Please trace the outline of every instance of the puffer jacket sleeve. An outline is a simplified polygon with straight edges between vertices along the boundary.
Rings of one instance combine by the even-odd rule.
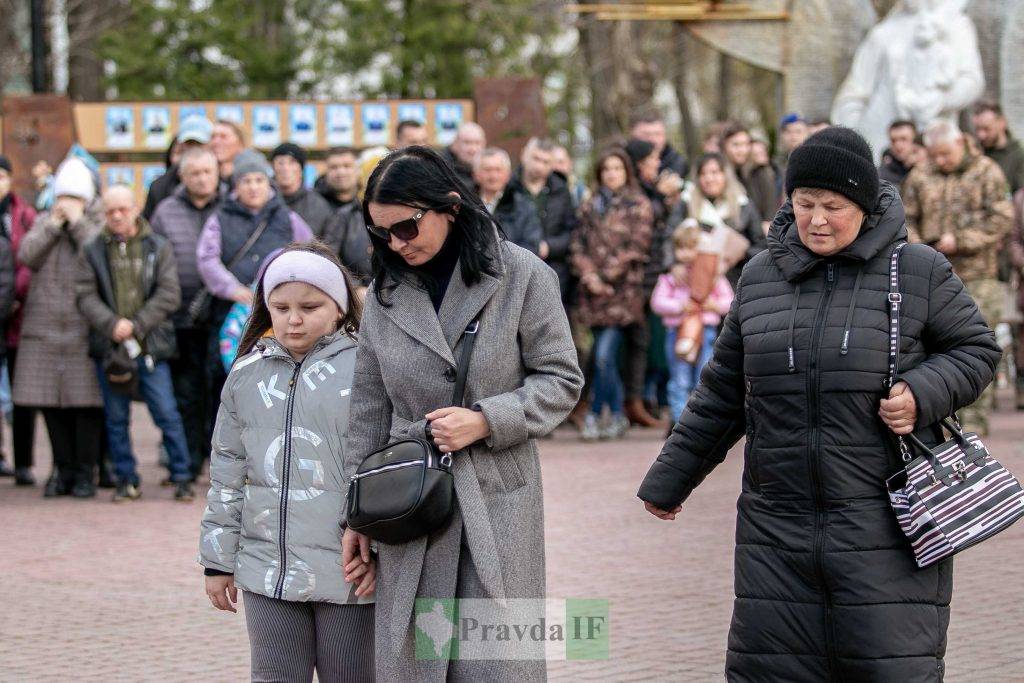
[[[236,413],[232,384],[230,379],[223,392],[214,432],[210,469],[210,487],[207,498],[207,506],[201,523],[200,564],[207,568],[233,574],[241,529],[242,508],[247,469],[246,455],[243,446],[241,426]]]
[[[697,485],[724,459],[728,451],[745,431],[743,404],[745,391],[743,379],[743,345],[738,318],[740,295],[734,299],[714,348],[713,355],[701,374],[700,381],[657,458],[650,468],[636,496],[666,511],[683,502]],[[742,280],[739,289],[742,293]]]
[[[929,287],[928,316],[921,336],[928,356],[920,365],[899,374],[899,379],[906,382],[913,392],[918,408],[917,428],[927,427],[950,415],[955,411],[974,402],[993,378],[1001,353],[993,332],[985,323],[975,302],[953,270],[946,257],[934,251]]]
[[[561,304],[559,284],[555,272],[535,258],[518,325],[521,358],[526,374],[522,386],[512,391],[481,399],[474,403],[474,408],[483,412],[492,433],[484,441],[492,450],[502,450],[548,434],[563,421],[578,401],[584,383],[565,310]]]

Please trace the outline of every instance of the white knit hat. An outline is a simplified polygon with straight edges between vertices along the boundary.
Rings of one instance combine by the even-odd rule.
[[[54,196],[72,196],[82,199],[87,205],[94,199],[96,192],[94,180],[91,172],[82,160],[73,157],[67,159],[58,167],[54,180]]]

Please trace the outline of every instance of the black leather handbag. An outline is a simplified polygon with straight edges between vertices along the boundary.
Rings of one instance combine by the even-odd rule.
[[[377,541],[390,544],[401,544],[430,533],[444,524],[451,516],[455,503],[455,496],[450,454],[441,454],[430,437],[429,422],[423,439],[409,438],[393,442],[366,457],[351,478],[348,489],[347,526]],[[463,406],[469,361],[480,323],[475,319],[466,330],[456,376],[455,387],[451,406]]]

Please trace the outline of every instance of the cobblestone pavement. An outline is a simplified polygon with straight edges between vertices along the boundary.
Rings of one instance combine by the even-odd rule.
[[[118,507],[109,502],[109,490],[93,501],[42,500],[40,489],[15,489],[9,480],[0,481],[0,516],[6,529],[0,567],[4,590],[0,621],[0,681],[242,681],[248,678],[248,648],[243,615],[214,612],[203,594],[201,573],[195,562],[198,522],[204,503],[180,504],[157,482],[163,477],[155,464],[155,429],[141,408],[133,425],[137,451],[141,455],[144,497],[138,502]],[[633,494],[659,447],[660,433],[635,431],[624,443],[581,444],[568,430],[540,444],[545,478],[548,590],[550,596],[610,599],[611,652],[609,660],[550,663],[551,680],[721,681],[732,596],[732,544],[741,459],[735,451],[694,494],[675,523],[662,522],[645,513]],[[1024,681],[1024,576],[1018,564],[1024,552],[1024,523],[965,554],[957,561],[947,680],[992,683]],[[1003,412],[994,418],[990,448],[1020,475],[1024,475],[1024,414]],[[37,474],[41,481],[51,465],[47,441],[40,422]]]

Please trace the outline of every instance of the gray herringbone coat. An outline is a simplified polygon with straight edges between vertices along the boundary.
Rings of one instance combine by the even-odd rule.
[[[412,619],[416,597],[455,598],[461,543],[467,547],[484,593],[493,598],[544,598],[545,589],[543,497],[536,439],[560,424],[578,401],[583,381],[555,273],[536,256],[522,248],[502,242],[500,274],[467,288],[457,266],[439,311],[435,312],[426,291],[407,280],[391,291],[392,307],[380,306],[371,287],[362,322],[353,389],[346,472],[350,476],[362,458],[392,440],[409,435],[424,436],[424,414],[451,403],[455,362],[465,328],[482,309],[479,333],[469,366],[465,406],[479,406],[489,422],[492,435],[484,442],[455,455],[453,465],[458,510],[449,524],[431,535],[400,545],[380,544],[376,608],[376,670],[379,681],[445,680],[447,662],[415,659]],[[498,662],[492,669],[474,670],[488,680],[506,680],[516,671],[518,680],[543,678],[545,665],[541,662]]]
[[[75,286],[76,263],[80,249],[100,231],[100,219],[95,206],[89,208],[78,222],[62,229],[49,213],[41,214],[22,240],[17,258],[34,272],[25,305],[21,339],[13,386],[13,401],[19,405],[46,408],[97,408],[103,405],[94,363],[88,356],[89,324],[76,307]]]

